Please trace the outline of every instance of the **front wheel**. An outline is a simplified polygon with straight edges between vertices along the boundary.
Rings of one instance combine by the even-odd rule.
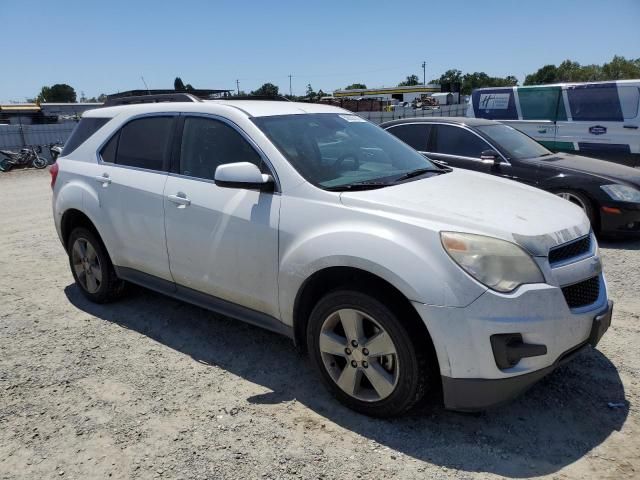
[[[37,169],[41,169],[45,168],[48,164],[48,162],[45,158],[38,156],[32,161],[32,166]]]
[[[328,294],[319,301],[310,316],[307,340],[308,348],[314,364],[327,388],[343,403],[352,409],[371,416],[384,417],[396,416],[410,409],[424,396],[428,379],[427,358],[426,353],[417,350],[407,329],[392,310],[376,299],[359,291],[339,290]]]
[[[582,193],[570,190],[562,190],[553,192],[558,196],[568,201],[581,208],[585,213],[592,225],[593,225],[594,221],[594,211],[593,206],[589,198]]]

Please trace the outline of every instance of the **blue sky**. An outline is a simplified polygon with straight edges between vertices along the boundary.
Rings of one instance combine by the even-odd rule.
[[[360,81],[370,87],[395,85],[413,72],[422,78],[421,61],[427,61],[427,81],[452,67],[467,72],[482,71],[495,76],[515,75],[522,81],[525,75],[548,63],[557,64],[568,57],[583,64],[608,62],[614,54],[640,58],[640,0],[488,0],[445,2],[441,0],[368,1],[352,0],[313,2],[291,1],[123,0],[0,0],[1,49],[0,102],[35,96],[43,85],[66,83],[89,96],[143,87],[142,74],[150,88],[171,88],[176,75],[198,88],[235,88],[237,78],[246,92],[270,81],[288,93],[289,74],[293,74],[293,94],[303,94],[308,83],[327,92]]]

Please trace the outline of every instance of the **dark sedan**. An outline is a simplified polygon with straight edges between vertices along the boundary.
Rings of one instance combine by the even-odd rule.
[[[640,235],[640,170],[609,162],[572,154],[552,152],[525,134],[513,128],[495,121],[461,117],[438,117],[434,118],[410,118],[383,123],[381,126],[414,148],[440,164],[467,169],[503,177],[529,184],[556,194],[581,207],[590,219],[594,230],[610,235]]]

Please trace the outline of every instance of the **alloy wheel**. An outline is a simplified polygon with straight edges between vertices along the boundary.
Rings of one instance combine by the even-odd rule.
[[[72,263],[76,277],[81,286],[89,293],[94,293],[98,291],[102,282],[102,267],[99,258],[95,249],[87,239],[83,238],[78,238],[74,243],[72,249]]]
[[[397,351],[393,341],[388,332],[372,317],[355,309],[344,308],[331,313],[323,322],[318,341],[323,365],[331,378],[345,393],[361,401],[374,402],[383,400],[392,394],[398,382],[400,368]]]
[[[571,202],[572,203],[578,206],[584,210],[586,213],[587,209],[585,204],[584,204],[582,199],[576,195],[570,192],[559,192],[561,193],[557,193],[557,196]]]

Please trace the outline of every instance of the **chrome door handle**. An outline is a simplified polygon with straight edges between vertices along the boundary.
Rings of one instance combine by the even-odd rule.
[[[169,201],[178,205],[187,206],[191,204],[191,201],[187,198],[185,194],[181,192],[177,193],[179,194],[172,195],[168,195],[167,197]]]
[[[106,173],[101,176],[98,176],[94,177],[96,181],[102,183],[104,186],[105,184],[107,185],[112,183],[112,181]]]

